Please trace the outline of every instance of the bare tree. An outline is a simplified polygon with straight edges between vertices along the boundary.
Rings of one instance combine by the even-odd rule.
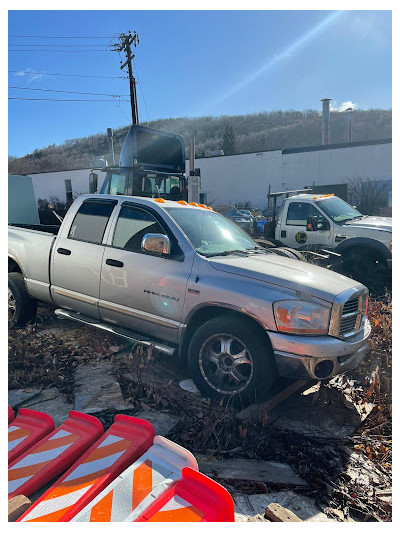
[[[379,196],[384,191],[387,186],[385,181],[374,178],[356,175],[353,175],[352,179],[348,181],[348,200],[351,205],[355,205],[363,214],[374,214],[375,209],[379,203]]]

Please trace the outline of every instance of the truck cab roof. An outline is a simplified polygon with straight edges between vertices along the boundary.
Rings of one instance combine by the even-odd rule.
[[[292,196],[286,199],[287,200],[293,200],[298,201],[296,200],[309,201],[319,200],[321,199],[333,197],[336,195],[332,194],[297,194],[299,195]]]

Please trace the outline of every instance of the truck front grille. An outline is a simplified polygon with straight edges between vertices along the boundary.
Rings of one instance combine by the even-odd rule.
[[[334,336],[346,339],[355,335],[364,327],[364,317],[368,294],[367,289],[363,289],[356,292],[352,291],[352,294],[346,299],[346,294],[342,294],[338,296],[333,305],[330,329],[329,333]]]
[[[359,321],[359,316],[362,311],[360,309],[360,300],[362,297],[361,295],[359,298],[350,300],[344,304],[343,309],[340,325],[339,336],[346,336],[353,333],[359,329],[357,326]]]

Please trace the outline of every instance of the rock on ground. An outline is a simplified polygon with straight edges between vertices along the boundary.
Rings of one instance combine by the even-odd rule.
[[[10,390],[8,394],[8,403],[12,406],[26,398],[27,402],[23,404],[18,408],[27,408],[46,413],[53,418],[56,427],[62,424],[68,417],[70,411],[74,409],[73,404],[66,403],[64,395],[59,392],[57,388],[53,388],[43,390],[32,388],[22,390],[18,389]],[[34,393],[37,393],[40,392],[38,396],[32,397]]]
[[[114,409],[118,411],[131,409],[132,405],[125,404],[118,381],[114,375],[111,362],[107,360],[103,360],[95,363],[77,367],[75,374],[75,410],[89,414],[99,412],[108,409]]]
[[[155,430],[155,434],[163,436],[167,435],[175,426],[178,422],[179,418],[170,414],[158,411],[141,411],[134,414],[135,417],[144,419],[148,421],[153,425]]]
[[[265,509],[270,503],[277,503],[291,511],[298,516],[301,520],[309,522],[335,522],[335,520],[328,518],[309,497],[299,495],[291,491],[282,491],[280,492],[272,492],[267,494],[245,495],[240,495],[234,496],[235,512],[235,521],[239,522],[256,521],[263,521]]]

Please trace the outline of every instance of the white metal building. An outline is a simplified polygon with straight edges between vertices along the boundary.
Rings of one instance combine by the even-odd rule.
[[[266,195],[270,183],[272,191],[297,189],[310,185],[328,185],[348,183],[353,177],[361,177],[379,180],[392,180],[392,142],[390,138],[381,140],[335,144],[241,154],[230,156],[219,156],[197,159],[196,168],[201,168],[201,189],[204,203],[223,204],[233,204],[250,201],[253,207],[262,208],[266,207]],[[31,174],[36,198],[50,199],[53,195],[65,201],[66,188],[71,187],[74,194],[88,193],[88,180],[91,169]],[[187,174],[189,174],[189,161],[187,161]]]

